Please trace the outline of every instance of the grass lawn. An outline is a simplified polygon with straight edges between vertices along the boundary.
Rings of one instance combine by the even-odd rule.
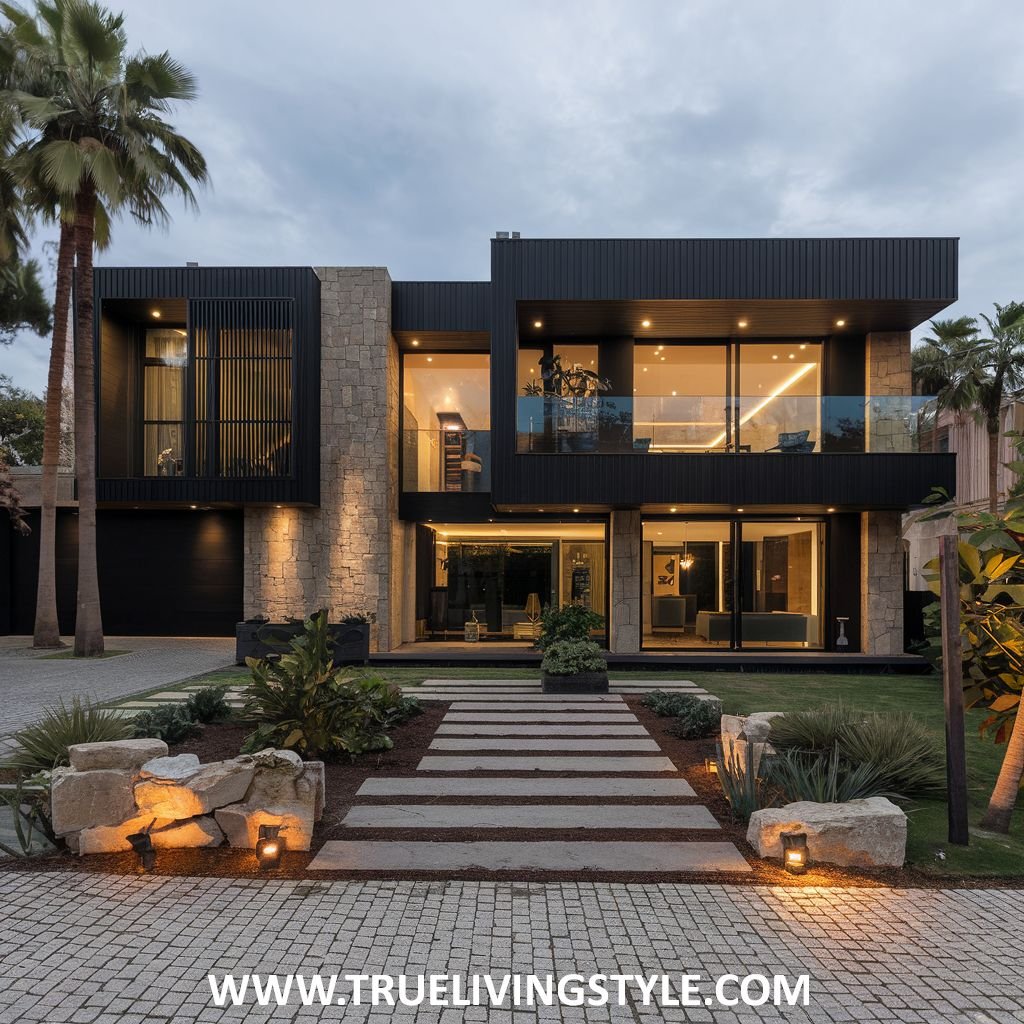
[[[738,714],[770,710],[787,711],[840,702],[868,712],[909,711],[933,733],[937,747],[944,746],[944,715],[941,682],[938,676],[826,674],[743,673],[690,671],[677,673],[612,669],[611,679],[651,679],[655,689],[657,679],[687,678],[722,698],[725,713]],[[908,864],[924,872],[947,878],[974,876],[1019,876],[1024,873],[1024,796],[1015,814],[1010,837],[980,832],[976,827],[985,809],[1006,748],[978,736],[978,726],[986,714],[981,710],[967,712],[967,748],[971,835],[969,848],[948,845],[946,807],[943,801],[923,801],[909,805]],[[428,678],[522,678],[532,673],[524,668],[455,668],[412,666],[374,670],[394,682],[412,688]],[[190,683],[239,684],[248,678],[247,668],[220,670]],[[945,860],[937,859],[938,852],[945,853]]]

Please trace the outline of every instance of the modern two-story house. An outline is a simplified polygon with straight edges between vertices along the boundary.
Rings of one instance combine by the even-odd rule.
[[[573,602],[589,605],[605,619],[598,637],[614,653],[848,652],[888,659],[903,656],[904,556],[899,519],[937,485],[955,489],[955,455],[919,450],[910,377],[910,331],[957,298],[957,240],[949,238],[690,240],[525,239],[500,233],[492,242],[489,281],[393,281],[385,268],[116,268],[96,271],[100,570],[108,632],[228,634],[240,617],[297,617],[317,607],[374,613],[377,652],[438,650],[477,635],[485,642],[529,643],[540,607]],[[31,629],[31,542],[11,538],[9,631]],[[65,584],[61,612],[73,613],[73,594]],[[73,509],[60,528],[71,544]]]

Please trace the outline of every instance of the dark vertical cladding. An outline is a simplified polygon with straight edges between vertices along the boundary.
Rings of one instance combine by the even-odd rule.
[[[392,330],[397,331],[407,330],[429,332],[484,332],[490,329],[490,282],[476,282],[394,281],[392,288]]]
[[[100,451],[111,448],[109,461],[101,462],[98,496],[104,502],[270,502],[318,504],[319,500],[320,336],[320,282],[312,268],[99,268],[94,278],[98,308],[118,309],[118,302],[186,300],[192,346],[186,389],[185,415],[192,438],[185,454],[183,475],[171,478],[145,477],[118,471],[123,462],[118,457],[114,410],[108,414],[100,400]],[[107,367],[101,351],[100,375],[117,374],[117,367]]]

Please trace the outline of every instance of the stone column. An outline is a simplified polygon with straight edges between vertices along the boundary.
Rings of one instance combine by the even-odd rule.
[[[871,511],[861,513],[861,605],[862,653],[873,655],[891,656],[904,654],[903,621],[903,545],[901,533],[901,514],[897,511]]]
[[[609,627],[609,650],[615,653],[639,653],[641,631],[641,543],[642,539],[641,516],[639,510],[612,511],[610,532],[611,586],[609,605],[611,616]]]
[[[865,341],[866,363],[866,395],[877,402],[868,402],[866,432],[867,450],[875,452],[909,452],[912,446],[908,426],[912,390],[911,369],[911,336],[909,332],[876,332],[867,335]]]
[[[332,619],[351,612],[370,612],[377,616],[374,650],[387,651],[400,642],[400,611],[394,610],[392,563],[396,560],[398,407],[398,352],[390,330],[391,280],[385,268],[317,268],[321,283],[321,361],[320,508],[246,509],[245,614],[263,613],[275,619],[306,614],[320,606],[328,609]]]

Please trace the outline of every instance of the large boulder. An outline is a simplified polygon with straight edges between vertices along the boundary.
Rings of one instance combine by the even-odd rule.
[[[726,766],[731,767],[735,761],[739,770],[745,773],[749,752],[753,758],[754,772],[758,770],[762,756],[766,753],[771,754],[774,750],[768,741],[771,728],[771,720],[784,714],[783,712],[757,712],[746,716],[723,715],[721,719],[721,739],[723,759]]]
[[[142,738],[113,741],[104,741],[71,745],[69,749],[70,767],[79,772],[102,769],[137,770],[145,763],[155,758],[166,756],[168,752],[167,744],[162,740],[154,738]]]
[[[304,766],[298,754],[288,750],[275,750],[271,749],[258,752],[251,756],[257,770],[250,787],[244,798],[246,804],[268,806],[293,803],[301,798],[296,789],[296,783],[303,776]]]
[[[167,780],[181,781],[191,777],[199,771],[201,766],[198,756],[194,754],[189,753],[172,756],[161,756],[148,761],[142,765],[140,772],[142,778],[157,778]]]
[[[747,839],[760,857],[782,859],[781,832],[803,832],[807,834],[809,859],[813,862],[854,867],[900,867],[904,864],[907,832],[907,817],[899,807],[884,797],[873,797],[844,803],[827,804],[804,801],[753,812],[748,828]]]
[[[313,801],[314,805],[314,821],[320,821],[323,816],[325,805],[325,765],[323,761],[305,762],[303,770],[303,782],[307,781],[312,784],[314,791]],[[297,783],[297,794],[301,785]]]
[[[282,836],[288,851],[310,850],[314,821],[314,806],[312,800],[304,801],[295,800],[290,802],[271,806],[242,803],[219,809],[215,813],[216,820],[222,829],[231,847],[254,850],[259,836],[259,825],[283,825]]]
[[[255,768],[250,758],[242,757],[204,765],[183,781],[150,776],[135,786],[135,801],[142,811],[161,818],[180,820],[210,813],[217,808],[244,800],[255,774]]]
[[[51,791],[51,819],[54,832],[61,835],[97,826],[116,825],[136,815],[137,809],[134,798],[131,772],[109,769],[79,772],[72,769],[58,768],[53,773]]]
[[[155,820],[149,815],[141,815],[115,826],[105,826],[86,829],[78,834],[74,851],[80,855],[123,852],[132,850],[127,836],[149,829],[153,846],[157,849],[174,849],[208,847],[220,845],[225,837],[213,817],[201,817],[183,822]]]

